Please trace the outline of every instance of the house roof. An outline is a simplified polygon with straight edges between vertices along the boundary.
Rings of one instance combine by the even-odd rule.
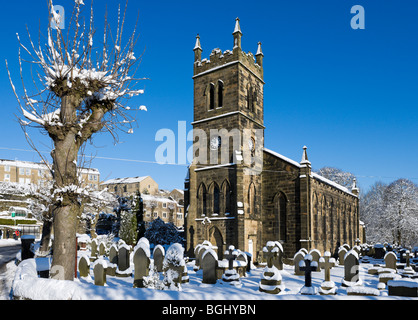
[[[102,182],[101,185],[120,184],[124,184],[139,183],[145,179],[149,177],[150,176],[145,176],[141,177],[136,177],[118,178],[112,179]]]

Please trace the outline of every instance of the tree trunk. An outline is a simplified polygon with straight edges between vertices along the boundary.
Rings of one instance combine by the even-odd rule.
[[[54,236],[53,257],[51,271],[51,277],[55,279],[64,280],[73,280],[75,267],[77,250],[76,245],[76,234],[78,214],[80,210],[77,189],[79,185],[77,174],[77,161],[79,145],[76,141],[76,129],[73,127],[76,119],[76,108],[78,105],[78,99],[72,96],[62,98],[60,118],[64,125],[54,138],[55,149],[52,153],[55,187],[54,185],[57,198],[55,207],[53,212],[54,220]],[[62,189],[67,187],[67,191]]]

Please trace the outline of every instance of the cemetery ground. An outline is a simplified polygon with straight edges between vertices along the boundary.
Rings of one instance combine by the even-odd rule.
[[[148,300],[173,301],[211,300],[224,301],[287,300],[418,300],[417,298],[388,295],[387,288],[378,290],[379,276],[367,272],[376,264],[385,265],[385,260],[368,258],[366,263],[360,262],[359,273],[364,291],[378,292],[378,295],[347,295],[347,288],[342,286],[344,278],[344,265],[336,265],[330,272],[330,280],[334,282],[337,289],[335,295],[304,295],[300,293],[305,283],[305,277],[301,275],[295,275],[294,266],[285,264],[280,272],[284,289],[279,294],[271,294],[259,291],[260,284],[266,265],[254,266],[246,273],[246,277],[240,277],[240,285],[233,285],[220,279],[214,284],[202,284],[203,270],[196,270],[194,259],[186,263],[189,282],[181,284],[181,289],[175,288],[165,290],[133,287],[134,279],[134,259],[132,251],[130,257],[130,266],[132,273],[125,277],[107,276],[105,286],[95,285],[95,276],[93,270],[94,262],[90,263],[87,277],[81,277],[77,270],[77,280],[73,281],[52,280],[26,276],[18,289],[17,284],[20,280],[13,280],[18,277],[16,270],[20,274],[30,274],[37,265],[48,264],[47,258],[24,260],[18,267],[14,259],[3,266],[0,271],[0,279],[1,287],[0,298],[5,300],[12,299],[14,294],[13,290],[24,291],[26,299],[39,300]],[[324,270],[317,272],[312,272],[312,286],[318,290],[324,280]],[[90,251],[78,251],[78,263],[82,256],[89,256]],[[164,279],[161,272],[157,276],[160,280]],[[153,258],[151,261],[151,270],[153,265]]]

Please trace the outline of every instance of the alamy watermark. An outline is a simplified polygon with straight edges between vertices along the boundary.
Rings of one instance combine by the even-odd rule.
[[[261,173],[263,165],[263,144],[264,134],[262,129],[241,129],[234,128],[229,130],[225,129],[208,129],[208,131],[200,129],[194,129],[187,132],[185,121],[179,121],[178,126],[177,135],[173,130],[166,128],[158,130],[155,136],[155,141],[162,143],[156,148],[155,155],[155,161],[160,164],[177,164],[182,165],[191,164],[195,165],[199,168],[204,168],[216,165],[221,166],[236,164],[241,164],[245,165],[246,174],[256,175]],[[176,162],[176,154],[179,156]],[[187,148],[188,141],[190,146]]]

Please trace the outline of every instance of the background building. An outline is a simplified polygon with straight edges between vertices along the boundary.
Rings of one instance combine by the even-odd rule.
[[[41,186],[45,184],[45,182],[52,179],[50,171],[46,164],[26,161],[14,160],[0,160],[0,182],[11,182],[26,185],[32,184]],[[95,190],[99,190],[100,176],[99,170],[92,168],[79,168],[79,172],[81,173],[83,187],[88,186],[92,187]]]
[[[103,182],[100,185],[100,190],[107,188],[109,192],[113,193],[119,196],[125,197],[134,196],[138,190],[142,194],[148,194],[153,195],[157,194],[159,190],[158,185],[150,176],[144,176],[142,177],[132,177],[111,179]]]

